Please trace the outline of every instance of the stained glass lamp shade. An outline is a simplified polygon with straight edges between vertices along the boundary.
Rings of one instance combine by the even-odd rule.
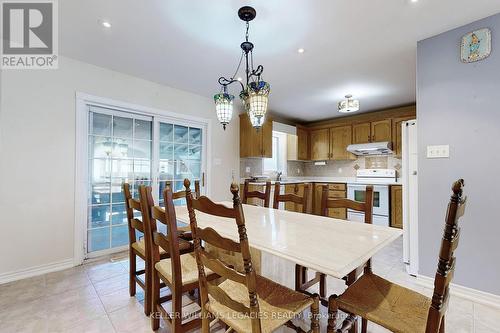
[[[240,94],[240,96],[245,106],[245,110],[246,110],[248,114],[253,127],[256,128],[260,128],[264,123],[268,105],[268,99],[270,91],[270,86],[267,82],[263,81],[256,81],[250,83],[246,90]]]
[[[214,102],[215,100],[217,118],[222,125],[224,130],[226,129],[226,125],[231,121],[233,112],[233,106],[234,96],[226,93],[221,93],[214,95]]]

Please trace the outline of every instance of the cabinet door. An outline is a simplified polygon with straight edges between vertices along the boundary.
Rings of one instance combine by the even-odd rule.
[[[393,146],[394,156],[400,158],[402,155],[402,127],[401,127],[403,122],[408,120],[415,119],[414,115],[413,117],[394,118],[392,121],[393,125],[393,138],[392,143],[393,141]]]
[[[402,186],[396,185],[398,186],[391,186],[391,220],[390,224],[392,228],[393,227],[403,229],[403,203]]]
[[[272,127],[273,129],[272,120],[271,118],[268,114],[264,123],[262,127],[259,131],[261,134],[261,148],[262,150],[259,156],[267,158],[272,158]]]
[[[391,142],[392,140],[392,120],[390,119],[384,119],[386,120],[376,121],[371,123],[371,141],[374,142],[384,142],[386,141]]]
[[[352,138],[353,144],[357,144],[366,143],[370,142],[371,136],[371,123],[363,123],[359,124],[354,124],[352,127]]]
[[[298,135],[288,134],[286,135],[287,139],[287,160],[289,161],[293,161],[298,160]]]
[[[347,151],[347,146],[351,144],[352,140],[352,126],[343,126],[341,127],[330,128],[330,145],[331,159],[336,160],[347,160],[352,159],[354,155]]]
[[[301,128],[297,127],[297,135],[298,139],[297,154],[298,160],[308,160],[309,158],[309,131],[306,130]]]
[[[311,131],[311,160],[328,160],[330,151],[329,146],[329,129],[320,129]]]
[[[262,150],[263,128],[258,131],[251,125],[248,115],[246,113],[240,115],[240,158],[251,157],[262,157]],[[272,143],[272,129],[271,131],[271,145]]]

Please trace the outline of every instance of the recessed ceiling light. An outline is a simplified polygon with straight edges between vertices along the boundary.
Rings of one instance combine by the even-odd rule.
[[[410,2],[415,3],[419,2],[417,1],[419,0],[410,0]]]
[[[106,28],[110,28],[111,27],[111,23],[107,21],[102,21],[102,25]]]
[[[241,81],[240,82],[243,80],[240,76],[239,78],[238,76],[237,81]]]
[[[304,53],[305,51],[305,49],[304,48],[300,48],[296,51],[299,53]]]

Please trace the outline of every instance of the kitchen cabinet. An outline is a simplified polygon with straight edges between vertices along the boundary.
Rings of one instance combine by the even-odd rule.
[[[331,184],[323,183],[314,183],[313,210],[314,215],[322,215],[321,209],[322,195],[323,187],[326,186],[328,187],[328,198],[346,198],[346,184],[340,183]],[[329,209],[328,214],[329,217],[341,219],[347,219],[347,210],[344,208],[336,208],[332,209]]]
[[[385,119],[383,120],[371,122],[371,142],[391,142],[392,140],[392,120],[390,119]]]
[[[311,149],[311,160],[328,160],[330,156],[329,128],[321,129],[310,131]]]
[[[248,114],[245,113],[240,115],[240,158],[259,157],[272,158],[272,120],[268,114],[263,125],[258,131],[251,125]]]
[[[403,229],[403,193],[401,185],[392,185],[391,188],[391,214],[390,223],[391,227]]]
[[[297,126],[297,159],[300,160],[308,160],[309,158],[309,139],[310,135],[308,130]]]
[[[285,194],[294,194],[299,196],[302,197],[304,196],[305,187],[305,183],[299,183],[295,184],[289,184],[285,185]],[[290,211],[296,212],[303,213],[303,208],[301,204],[297,204],[292,202],[286,202],[285,205],[285,210]],[[312,198],[311,187],[309,189],[308,197],[308,201],[311,202]],[[310,205],[305,209],[308,213],[312,210]],[[312,186],[312,184],[309,185]]]
[[[383,120],[375,121],[367,123],[354,124],[352,127],[353,135],[352,134],[354,144],[358,144],[374,142],[392,141],[392,123],[391,119],[385,119]]]
[[[290,161],[294,161],[298,160],[298,135],[288,134],[286,135],[287,139],[287,160]]]
[[[352,131],[352,127],[350,126],[343,126],[326,129],[320,129],[311,131],[311,160],[345,160],[352,159],[353,155],[347,152],[347,146],[351,144]]]
[[[353,144],[356,144],[369,143],[371,139],[371,123],[359,123],[361,124],[356,124],[352,125],[352,138]]]
[[[401,158],[402,154],[402,122],[414,119],[416,118],[414,116],[410,116],[408,117],[403,117],[395,118],[392,120],[393,126],[393,148],[394,156],[400,158]]]
[[[355,159],[354,155],[347,151],[347,146],[351,144],[352,140],[352,126],[343,126],[341,127],[337,127],[331,128],[329,133],[330,139],[330,159],[335,160],[344,160]]]

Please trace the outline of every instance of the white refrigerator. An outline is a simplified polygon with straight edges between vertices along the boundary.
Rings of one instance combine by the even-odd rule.
[[[403,260],[406,265],[407,272],[412,275],[417,275],[418,271],[418,164],[417,129],[417,120],[411,120],[402,123],[402,165],[403,175],[402,179],[403,185]]]

